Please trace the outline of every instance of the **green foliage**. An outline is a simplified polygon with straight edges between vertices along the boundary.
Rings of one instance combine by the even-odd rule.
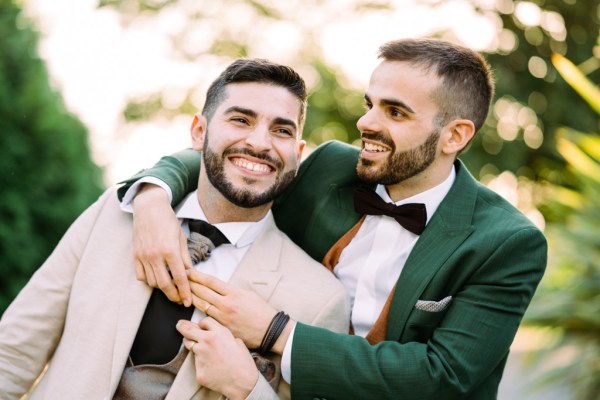
[[[38,37],[31,24],[22,14],[18,6],[11,0],[0,0],[0,146],[2,153],[0,160],[0,243],[0,315],[36,269],[50,253],[64,232],[77,215],[97,197],[101,189],[100,171],[90,158],[86,129],[75,117],[67,112],[60,96],[49,85],[49,79],[44,65],[37,55]]]
[[[361,138],[356,127],[356,121],[364,112],[364,99],[362,93],[345,88],[337,82],[335,72],[318,60],[314,66],[319,75],[319,83],[310,94],[306,125],[304,131],[304,138],[312,145],[318,145],[329,140],[336,139],[349,143],[353,143]]]
[[[560,128],[557,133],[557,149],[567,162],[567,185],[551,187],[547,206],[554,214],[564,217],[548,226],[547,233],[550,245],[550,266],[527,315],[526,323],[547,329],[553,336],[552,345],[533,355],[533,359],[547,366],[557,354],[562,354],[560,362],[543,376],[543,381],[554,385],[562,383],[569,385],[576,399],[600,399],[600,203],[600,137],[596,134],[585,134],[570,128]],[[582,95],[594,107],[600,103],[600,95],[594,85],[565,59],[555,55],[554,63],[558,70]]]
[[[529,111],[533,113],[532,123],[518,125],[518,132],[513,139],[502,138],[497,107],[493,109],[487,124],[474,140],[470,150],[462,157],[472,171],[476,172],[490,162],[500,171],[509,170],[519,175],[527,175],[534,179],[562,178],[563,160],[555,151],[556,146],[554,134],[561,126],[568,126],[583,132],[593,132],[597,130],[598,116],[591,111],[588,104],[582,103],[577,93],[571,89],[565,80],[560,78],[551,63],[552,53],[566,56],[583,69],[590,80],[594,82],[600,81],[599,57],[590,57],[595,47],[600,25],[600,7],[597,0],[535,0],[530,2],[539,6],[541,13],[540,23],[536,25],[526,25],[518,19],[515,10],[521,2],[497,2],[502,11],[497,12],[505,29],[503,34],[504,42],[514,42],[513,46],[507,45],[488,55],[488,59],[494,68],[496,77],[497,99],[505,99],[521,112]],[[528,129],[540,129],[543,134],[543,141],[538,148],[526,143],[525,138]],[[516,124],[520,115],[516,112],[505,116],[507,122]],[[559,21],[564,21],[566,32],[556,29]],[[540,74],[534,77],[535,64]]]

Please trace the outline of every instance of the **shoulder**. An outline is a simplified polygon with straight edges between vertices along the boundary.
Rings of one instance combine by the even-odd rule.
[[[309,168],[315,164],[320,165],[329,165],[337,167],[342,167],[347,166],[353,168],[355,167],[359,156],[359,150],[357,147],[338,141],[329,141],[322,144],[312,151],[303,163],[300,170]]]
[[[355,186],[361,183],[356,174],[356,167],[359,155],[359,149],[346,143],[335,141],[329,141],[317,147],[310,154],[301,164],[296,177],[293,182],[276,202],[275,208],[288,201],[296,207],[296,202],[305,203],[307,199],[319,199],[330,190],[332,184],[337,187],[348,186]]]
[[[508,230],[529,229],[539,230],[531,220],[505,198],[499,194],[476,180],[462,163],[458,162],[457,176],[454,187],[451,191],[453,197],[452,201],[455,205],[464,207],[468,206],[473,209],[473,224],[477,226],[481,224],[491,224],[501,226]]]

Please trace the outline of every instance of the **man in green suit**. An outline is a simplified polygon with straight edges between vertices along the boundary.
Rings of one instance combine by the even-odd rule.
[[[547,246],[544,236],[530,221],[505,200],[476,181],[457,157],[484,123],[494,91],[490,68],[482,57],[471,50],[442,41],[424,39],[390,41],[379,48],[381,62],[373,72],[365,97],[366,111],[357,124],[363,141],[361,150],[335,141],[320,145],[302,164],[294,182],[272,207],[278,226],[310,255],[328,266],[349,291],[352,304],[351,335],[342,335],[291,321],[272,350],[283,354],[282,369],[295,399],[495,399],[509,349],[524,313],[543,274],[547,259]],[[173,300],[189,301],[188,283],[180,280],[182,265],[188,262],[177,255],[175,236],[164,242],[164,233],[176,230],[168,211],[163,190],[147,185],[136,201],[137,267],[149,282],[164,289]],[[274,310],[251,295],[211,278],[203,277],[191,283],[194,301],[211,303],[211,316],[228,328],[251,348],[258,346]],[[127,183],[145,177],[159,178],[169,185],[174,203],[194,187],[185,182],[195,182],[199,155],[189,150],[162,159],[155,168],[140,173]],[[359,197],[407,206],[418,213],[417,221],[409,224],[388,203],[370,216],[360,200],[355,201],[355,190],[364,185],[376,191]],[[164,279],[167,264],[177,280]],[[160,251],[152,245],[161,242]]]

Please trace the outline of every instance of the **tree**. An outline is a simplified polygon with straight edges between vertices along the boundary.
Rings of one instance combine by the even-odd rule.
[[[563,179],[564,160],[556,153],[555,132],[565,125],[581,131],[594,132],[599,121],[598,117],[558,75],[551,63],[551,54],[561,54],[576,63],[592,81],[600,81],[600,64],[598,56],[589,56],[597,51],[597,35],[600,25],[597,0],[532,0],[528,1],[497,1],[495,6],[503,28],[498,37],[498,48],[490,52],[487,58],[493,66],[497,77],[496,100],[486,126],[474,141],[472,148],[463,158],[472,171],[477,171],[491,161],[497,171],[509,170],[519,175],[524,175],[532,179]]]
[[[101,170],[91,161],[86,129],[79,120],[67,111],[60,95],[50,87],[48,75],[44,64],[37,55],[38,36],[29,20],[23,16],[19,7],[13,0],[0,0],[0,146],[2,153],[0,160],[0,251],[2,258],[0,265],[0,314],[4,310],[38,266],[44,261],[69,225],[83,209],[96,199],[101,190]]]

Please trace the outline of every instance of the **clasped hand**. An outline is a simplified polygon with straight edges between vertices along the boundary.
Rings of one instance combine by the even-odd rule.
[[[273,307],[253,291],[239,288],[206,274],[193,270],[187,270],[187,274],[191,289],[193,305],[200,310],[206,310],[208,315],[230,330],[234,337],[241,339],[249,349],[255,349],[259,347],[263,337],[272,319],[277,312]]]

